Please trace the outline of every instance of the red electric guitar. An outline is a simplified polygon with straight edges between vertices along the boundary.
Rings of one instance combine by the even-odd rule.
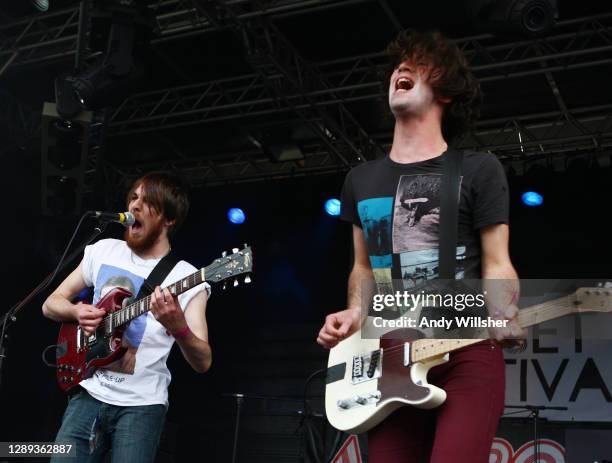
[[[56,363],[58,383],[65,392],[76,386],[83,380],[91,376],[96,368],[106,366],[119,359],[127,350],[122,344],[122,335],[130,321],[149,311],[150,295],[129,304],[123,304],[133,294],[122,288],[115,288],[98,301],[96,307],[106,309],[107,314],[93,334],[88,337],[76,322],[62,323],[56,347]],[[244,282],[249,284],[253,261],[251,248],[246,246],[242,250],[234,249],[232,253],[216,259],[208,266],[168,286],[169,291],[177,296],[202,283],[206,282],[214,284],[222,282],[225,289],[228,280],[233,279],[233,286],[238,286],[238,276],[245,275]]]

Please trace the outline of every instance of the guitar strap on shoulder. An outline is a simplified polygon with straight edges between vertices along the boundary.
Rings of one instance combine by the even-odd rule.
[[[160,260],[142,284],[135,300],[138,300],[154,292],[155,287],[160,285],[179,261],[178,257],[170,251],[169,253]]]
[[[449,149],[443,159],[443,172],[440,190],[440,216],[439,251],[439,278],[455,280],[456,272],[456,253],[458,229],[458,212],[460,197],[460,191],[462,168],[463,152],[459,150]]]

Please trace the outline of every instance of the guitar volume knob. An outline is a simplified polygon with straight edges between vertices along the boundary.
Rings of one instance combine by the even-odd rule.
[[[342,409],[348,409],[350,406],[349,401],[345,400],[338,400],[337,402],[337,406]]]

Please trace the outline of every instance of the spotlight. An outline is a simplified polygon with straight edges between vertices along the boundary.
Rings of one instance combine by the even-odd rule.
[[[95,2],[91,17],[90,46],[92,53],[74,73],[58,77],[55,82],[56,101],[60,115],[66,119],[71,119],[83,109],[98,110],[123,100],[149,72],[150,51],[149,46],[152,23],[152,13],[142,4],[137,5],[135,1],[124,0],[111,2]]]
[[[113,24],[111,28],[109,43],[111,43],[110,49],[105,56],[100,57],[78,74],[74,76],[71,82],[74,98],[80,106],[90,109],[100,109],[125,98],[134,87],[147,73],[147,65],[144,60],[138,59],[134,56],[136,37],[136,30],[133,25]]]
[[[532,191],[529,191],[522,194],[521,198],[522,200],[525,205],[533,207],[534,206],[539,206],[543,204],[543,196],[540,194],[536,192]]]
[[[59,115],[66,120],[70,120],[79,114],[84,106],[78,98],[74,88],[75,80],[73,76],[63,75],[55,78],[55,93],[56,109]]]
[[[246,216],[242,209],[238,208],[232,208],[228,210],[227,216],[229,221],[234,224],[241,224],[245,222],[246,218]]]
[[[544,36],[553,28],[558,17],[558,9],[557,0],[469,0],[466,5],[469,15],[482,30],[495,34],[515,36],[538,37]]]
[[[328,214],[332,216],[336,216],[340,215],[341,207],[341,201],[335,198],[333,198],[328,200],[325,203],[325,210]]]
[[[48,0],[30,0],[32,5],[39,11],[43,12],[47,11],[49,7],[49,3]]]

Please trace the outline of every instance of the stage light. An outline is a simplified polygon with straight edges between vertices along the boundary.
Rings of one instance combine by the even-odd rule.
[[[336,216],[340,215],[341,204],[340,200],[333,198],[328,200],[325,203],[325,210],[328,214],[332,216]]]
[[[239,208],[232,208],[228,211],[227,215],[230,222],[234,224],[241,224],[245,222],[246,218],[246,216],[243,210]]]
[[[532,191],[529,191],[524,193],[521,197],[522,200],[525,205],[530,206],[539,206],[543,204],[543,196],[540,194],[536,192]]]
[[[482,30],[498,35],[529,37],[543,37],[552,30],[558,17],[558,9],[557,0],[467,0],[466,5],[468,14]]]
[[[31,0],[32,5],[39,11],[44,12],[48,10],[49,8],[49,1],[47,0]]]
[[[79,114],[82,110],[84,106],[77,96],[74,90],[74,85],[75,81],[74,77],[67,75],[63,75],[55,78],[55,93],[56,109],[59,115],[66,120],[70,120]]]
[[[92,53],[74,72],[58,77],[55,82],[56,100],[58,111],[62,117],[69,120],[78,114],[83,109],[96,110],[104,108],[123,101],[148,74],[150,70],[150,36],[153,22],[152,14],[144,4],[138,4],[133,0],[96,2],[91,14],[90,46]]]

